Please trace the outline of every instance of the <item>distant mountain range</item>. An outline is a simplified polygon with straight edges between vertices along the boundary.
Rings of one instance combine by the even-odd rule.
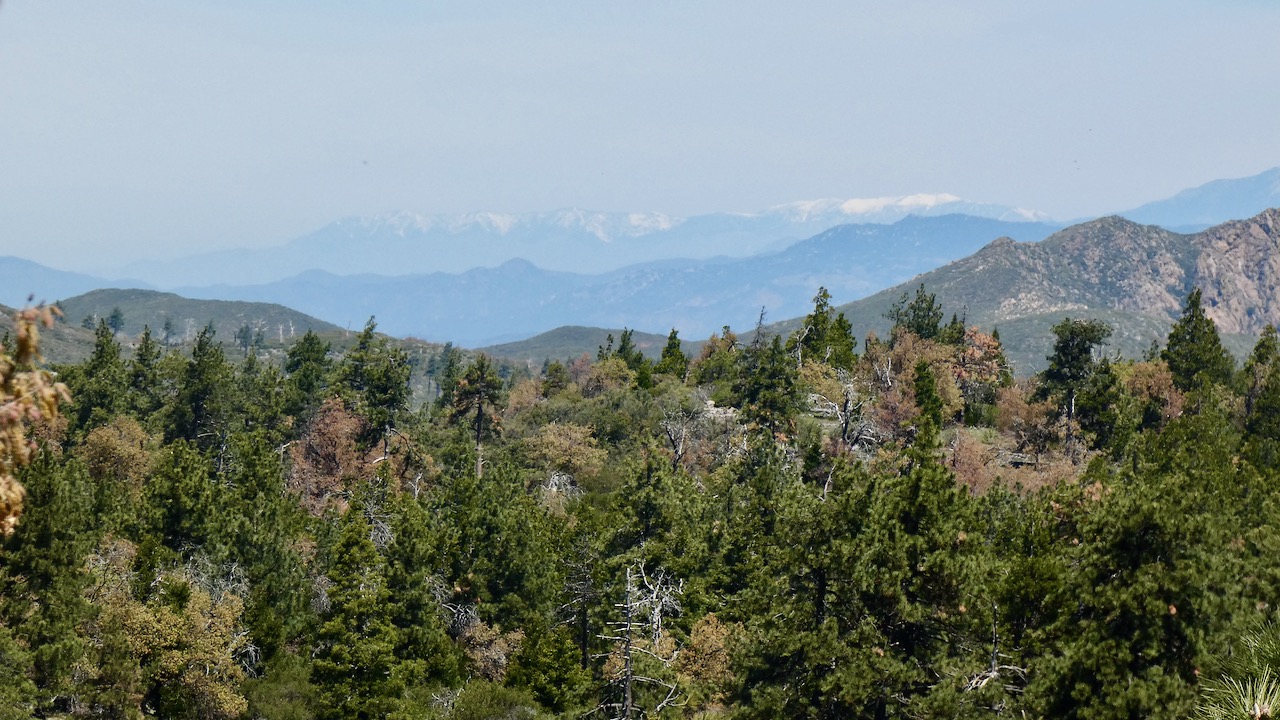
[[[1118,214],[1134,222],[1157,225],[1176,231],[1193,232],[1234,219],[1251,217],[1264,209],[1280,206],[1280,166],[1254,176],[1237,179],[1216,180],[1192,189],[1182,191],[1170,198],[1150,203]]]
[[[102,288],[125,287],[146,287],[145,283],[134,280],[114,280],[50,268],[25,259],[11,257],[0,257],[0,305],[19,308],[31,302],[48,302]]]
[[[662,336],[676,326],[684,339],[697,341],[727,323],[740,330],[752,327],[763,307],[770,319],[803,316],[818,286],[828,287],[836,301],[861,298],[926,272],[925,282],[973,271],[983,278],[971,291],[939,291],[952,309],[968,308],[970,321],[999,323],[1007,338],[1030,315],[1035,303],[1003,295],[1018,282],[1072,272],[1067,258],[1039,258],[1036,266],[1007,277],[993,277],[966,257],[1003,235],[1014,239],[991,247],[1023,247],[1060,229],[1033,213],[1001,206],[971,204],[949,195],[922,195],[883,199],[792,203],[753,214],[722,213],[682,219],[653,214],[570,211],[516,215],[481,213],[458,217],[399,215],[342,221],[280,247],[209,254],[177,262],[133,265],[167,288],[192,280],[181,292],[196,298],[274,302],[353,330],[375,315],[384,333],[476,346],[516,340],[564,325],[628,327]],[[1172,231],[1249,215],[1280,202],[1279,167],[1249,178],[1215,181],[1125,214],[1167,228],[1142,231],[1186,238]],[[1149,297],[1137,311],[1087,295],[1090,281],[1107,285],[1126,261],[1134,268],[1129,277],[1163,257],[1159,254],[1126,260],[1121,255],[1079,271],[1073,283],[1035,296],[1046,314],[1068,311],[1114,313],[1126,329],[1130,318],[1147,318],[1131,340],[1145,344],[1167,325],[1169,299],[1184,295],[1171,280],[1158,305]],[[138,281],[116,281],[49,269],[17,258],[0,258],[0,303],[20,306],[32,292],[38,301],[68,298],[96,288],[145,284]],[[1242,303],[1259,318],[1269,311],[1274,286],[1256,283],[1233,289],[1226,274],[1220,304]],[[883,322],[882,312],[901,290],[895,288],[856,307],[884,306],[862,314],[868,330]],[[1086,223],[1059,233],[1042,245],[1057,252],[1086,251],[1059,238],[1093,225]],[[1019,310],[1014,316],[988,312],[979,296],[984,293]],[[614,265],[629,260],[644,261],[593,274],[558,269],[577,263],[591,267]],[[1229,261],[1254,263],[1236,274],[1248,275],[1277,256],[1264,253]],[[460,267],[492,258],[494,267],[473,267],[457,272],[420,272],[423,267]],[[1244,337],[1258,330],[1255,322],[1229,326]],[[990,246],[972,257],[991,258]]]
[[[843,223],[892,223],[909,216],[965,215],[1009,221],[1043,221],[1039,213],[1002,206],[970,202],[945,194],[870,199],[809,201],[786,204],[755,213],[718,213],[682,218],[655,213],[597,212],[574,209],[528,214],[476,213],[452,216],[397,213],[365,218],[345,218],[281,246],[220,251],[167,261],[143,261],[129,265],[121,272],[132,277],[141,277],[159,287],[261,284],[292,277],[302,270],[319,270],[338,275],[367,274],[393,275],[464,272],[479,267],[494,267],[517,257],[547,270],[582,273],[601,273],[631,265],[677,258],[704,259],[720,256],[744,257],[783,249],[796,241]]]
[[[1012,222],[1052,222],[1042,213],[1003,205],[970,202],[950,194],[920,194],[896,197],[792,202],[752,213],[713,213],[685,218],[650,212],[603,212],[575,209],[519,214],[481,212],[457,215],[424,215],[408,212],[340,219],[309,234],[277,246],[217,251],[177,259],[136,261],[118,270],[117,277],[139,278],[157,288],[263,284],[290,278],[305,270],[319,270],[338,275],[366,274],[393,275],[464,272],[520,258],[546,270],[594,275],[637,264],[674,259],[707,259],[719,256],[742,258],[779,250],[840,224],[890,224],[911,216],[961,215]],[[1280,205],[1280,167],[1246,178],[1216,181],[1119,214],[1139,222],[1189,232]]]
[[[264,285],[183,288],[178,291],[187,296],[279,303],[345,326],[358,327],[375,314],[381,330],[394,335],[411,335],[435,341],[449,340],[468,347],[500,343],[564,325],[627,326],[660,334],[676,327],[685,339],[702,339],[724,325],[753,326],[762,308],[776,319],[804,312],[819,287],[825,285],[836,298],[860,297],[970,253],[996,237],[1007,234],[1026,241],[1044,238],[1058,227],[1040,223],[1019,223],[957,215],[937,217],[908,217],[890,225],[841,225],[779,251],[744,259],[676,260],[641,264],[594,276],[545,270],[520,259],[455,275],[441,273],[389,277],[376,275],[337,275],[316,271]]]

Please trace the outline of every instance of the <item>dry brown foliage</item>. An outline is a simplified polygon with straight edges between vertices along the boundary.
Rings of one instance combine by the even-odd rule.
[[[54,381],[51,373],[38,367],[42,359],[39,352],[39,327],[52,325],[54,311],[48,307],[42,306],[19,311],[15,318],[14,350],[12,356],[0,347],[0,535],[12,534],[21,514],[26,491],[15,477],[16,471],[29,462],[36,446],[26,435],[32,426],[54,423],[59,416],[59,404],[70,400],[65,385]]]
[[[1017,451],[1043,455],[1058,436],[1058,409],[1050,402],[1031,402],[1030,397],[1033,389],[1030,383],[1024,381],[997,391],[997,428],[1015,438]]]
[[[998,467],[994,465],[995,451],[992,446],[982,442],[966,429],[958,428],[954,436],[946,456],[947,464],[954,474],[957,482],[967,488],[974,494],[984,493],[997,481]]]
[[[508,393],[506,406],[503,415],[508,419],[536,406],[545,399],[542,395],[542,384],[539,380],[527,379],[518,384]]]
[[[332,505],[342,512],[346,505],[343,495],[349,482],[363,472],[363,459],[358,449],[357,441],[364,428],[364,422],[358,415],[346,409],[342,402],[334,397],[322,402],[301,437],[289,447],[290,465],[287,485],[290,491],[297,495],[302,506],[312,515],[320,516]]]
[[[1184,408],[1185,396],[1174,386],[1172,374],[1163,360],[1134,363],[1122,379],[1127,392],[1134,396],[1144,408],[1150,408],[1159,413],[1162,425],[1180,416]]]
[[[370,479],[384,466],[393,492],[405,491],[416,494],[439,477],[441,470],[432,457],[408,438],[393,430],[386,441],[362,452],[358,441],[366,427],[365,421],[336,398],[330,398],[322,403],[297,441],[290,444],[287,488],[298,497],[300,503],[312,516],[321,517],[329,507],[343,513],[347,506],[346,498],[356,481]]]
[[[905,441],[910,439],[915,422],[920,413],[916,403],[913,388],[901,383],[896,383],[880,393],[870,415],[876,427],[878,436],[886,440]]]
[[[126,496],[135,500],[140,497],[144,482],[152,466],[152,454],[156,443],[134,419],[118,415],[106,425],[93,429],[77,449],[76,454],[85,465],[90,475],[97,483],[111,485],[123,490]]]
[[[860,374],[869,378],[869,385],[879,393],[876,416],[883,431],[898,439],[907,434],[917,415],[914,394],[915,367],[919,361],[927,362],[934,372],[936,390],[943,404],[943,418],[956,417],[964,408],[964,399],[957,381],[957,347],[921,339],[910,333],[900,333],[892,346],[871,339],[861,360]]]
[[[480,621],[476,621],[468,626],[458,638],[474,672],[480,677],[491,682],[503,682],[512,657],[518,653],[524,641],[524,633],[519,630],[504,633]]]
[[[569,363],[567,370],[572,383],[580,387],[584,385],[591,370],[593,363],[590,356],[586,353],[584,353]]]
[[[728,647],[730,637],[742,629],[736,624],[725,624],[712,612],[702,618],[691,628],[688,641],[676,659],[675,668],[680,683],[692,689],[689,709],[697,713],[715,712],[722,709],[733,677]]]
[[[970,327],[965,330],[964,344],[954,356],[953,372],[957,383],[962,387],[974,384],[998,384],[1007,370],[1000,343],[991,335],[981,331],[976,327]]]

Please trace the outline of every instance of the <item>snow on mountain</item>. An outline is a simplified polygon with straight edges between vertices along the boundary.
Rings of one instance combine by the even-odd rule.
[[[912,215],[933,216],[956,214],[1015,222],[1039,222],[1049,220],[1048,216],[1037,211],[991,204],[970,202],[950,193],[918,194],[894,197],[858,198],[845,200],[829,199],[801,201],[776,206],[765,211],[803,222],[814,220],[841,220],[845,222],[888,224]]]
[[[948,194],[921,194],[898,197],[804,201],[777,206],[753,213],[719,213],[682,217],[653,212],[603,212],[574,208],[528,213],[477,212],[453,215],[400,212],[340,219],[312,233],[275,247],[221,251],[167,261],[142,261],[120,271],[164,287],[264,283],[295,275],[301,269],[320,269],[336,274],[370,273],[388,275],[439,272],[455,273],[478,267],[493,267],[513,258],[524,258],[543,268],[564,272],[595,273],[670,258],[706,259],[718,256],[745,257],[782,249],[795,242],[841,224],[855,223],[889,224],[910,216],[938,216],[954,214],[1018,222],[1042,220],[1041,214],[1010,207],[969,202]]]
[[[571,231],[584,231],[607,243],[619,238],[634,237],[670,230],[685,220],[660,213],[619,213],[599,212],[572,208],[547,212],[516,214],[492,212],[475,212],[456,215],[425,215],[404,211],[340,220],[336,223],[349,223],[373,231],[385,228],[401,236],[412,234],[427,234],[435,231],[458,235],[477,232],[506,236],[519,231],[534,231],[541,227],[550,227]]]

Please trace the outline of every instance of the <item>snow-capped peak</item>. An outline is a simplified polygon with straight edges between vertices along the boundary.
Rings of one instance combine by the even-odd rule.
[[[868,222],[877,223],[894,222],[910,215],[965,214],[996,219],[1024,221],[1047,220],[1043,213],[1012,207],[970,202],[950,193],[921,193],[909,195],[846,199],[824,199],[794,202],[771,207],[762,214],[780,215],[792,221],[802,222],[835,220],[841,222]]]

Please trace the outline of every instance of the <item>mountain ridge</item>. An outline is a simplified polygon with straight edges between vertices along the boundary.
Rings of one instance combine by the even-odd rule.
[[[366,217],[345,217],[283,244],[253,249],[226,249],[168,260],[149,260],[130,263],[121,270],[167,289],[205,285],[262,284],[294,276],[304,257],[306,266],[339,274],[396,274],[464,271],[478,267],[492,267],[518,256],[548,270],[599,274],[641,263],[678,257],[705,259],[720,255],[742,257],[780,250],[824,230],[843,224],[892,224],[906,217],[962,214],[1008,221],[1044,221],[1042,214],[1013,207],[965,201],[953,195],[918,195],[882,198],[804,201],[779,205],[753,213],[720,212],[682,217],[650,212],[600,212],[574,208],[519,214],[483,212],[448,215],[426,215],[401,211]]]
[[[1179,317],[1187,294],[1196,286],[1202,290],[1206,311],[1237,355],[1243,354],[1267,323],[1280,325],[1280,218],[1280,208],[1271,208],[1249,219],[1229,221],[1197,233],[1184,234],[1111,216],[1068,227],[1038,242],[1013,242],[1006,238],[993,241],[972,254],[863,299],[839,305],[858,333],[886,333],[890,322],[883,316],[899,298],[921,284],[941,302],[945,313],[963,315],[968,324],[1000,329],[1011,358],[1023,371],[1041,368],[1051,342],[1050,326],[1065,317],[1096,317],[1115,326],[1111,349],[1136,358],[1154,341],[1162,342],[1171,323]],[[800,318],[771,325],[771,331],[786,333],[798,326]]]
[[[832,228],[775,253],[742,259],[661,260],[594,275],[547,270],[525,260],[460,273],[386,276],[361,274],[346,276],[313,272],[265,285],[180,288],[182,295],[276,302],[341,325],[361,322],[372,314],[389,334],[425,337],[475,347],[524,338],[564,325],[627,327],[662,334],[675,326],[687,338],[705,337],[726,324],[740,326],[754,323],[763,305],[772,315],[785,317],[803,312],[819,286],[825,286],[837,297],[859,297],[973,251],[994,236],[1013,233],[1032,240],[1047,236],[1058,227],[1035,223],[1012,223],[966,216],[906,217],[892,225],[846,225]]]
[[[1151,202],[1118,214],[1140,223],[1161,225],[1169,229],[1193,232],[1234,219],[1250,217],[1264,209],[1280,205],[1280,167],[1274,167],[1257,174],[1246,177],[1214,180],[1196,187],[1185,189],[1168,198]]]

